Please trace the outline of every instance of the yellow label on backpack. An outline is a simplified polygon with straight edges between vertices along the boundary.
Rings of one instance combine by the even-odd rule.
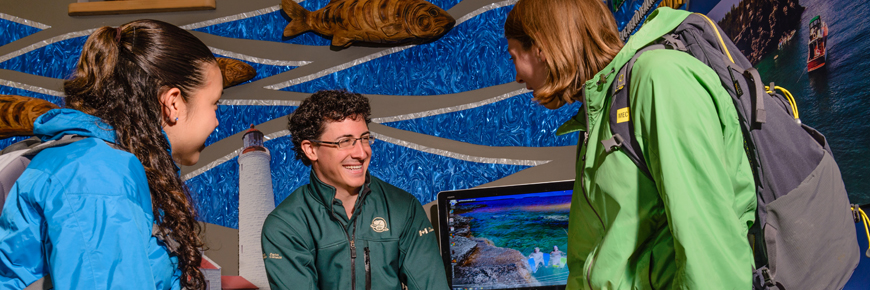
[[[625,107],[617,110],[617,119],[616,123],[621,123],[626,122],[630,120],[629,108]]]

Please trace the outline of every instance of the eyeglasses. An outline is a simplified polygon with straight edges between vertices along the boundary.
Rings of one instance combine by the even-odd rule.
[[[360,143],[365,146],[369,146],[375,142],[375,138],[370,135],[365,135],[358,138],[348,137],[344,137],[339,139],[335,142],[324,141],[318,140],[308,140],[320,144],[327,144],[335,146],[339,149],[344,149],[351,148],[355,146],[358,140],[362,142]]]

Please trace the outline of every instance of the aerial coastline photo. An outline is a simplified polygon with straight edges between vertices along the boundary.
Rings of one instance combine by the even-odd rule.
[[[521,198],[500,199],[493,197],[458,203],[453,206],[452,232],[449,241],[454,250],[450,255],[454,266],[453,287],[464,287],[461,285],[487,285],[492,288],[505,287],[526,287],[554,285],[566,282],[568,271],[566,263],[568,217],[571,197],[570,192],[552,192],[525,196]]]

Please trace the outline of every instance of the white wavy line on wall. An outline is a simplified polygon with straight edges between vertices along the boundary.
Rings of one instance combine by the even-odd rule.
[[[39,93],[49,95],[60,97],[65,97],[63,93],[61,92],[44,88],[25,84],[7,80],[3,79],[0,79],[0,85]]]
[[[519,0],[507,0],[500,2],[494,3],[484,6],[469,13],[461,17],[457,20],[455,25],[458,25],[485,12],[495,9],[507,6],[513,5]]]
[[[234,105],[257,106],[299,106],[301,103],[301,101],[287,100],[256,100],[234,99],[225,100],[227,99],[222,99],[218,101],[218,105]]]
[[[384,123],[400,121],[420,118],[455,112],[474,108],[490,104],[516,96],[522,94],[532,92],[529,90],[524,88],[491,98],[477,102],[450,107],[442,108],[426,111],[408,114],[377,118],[373,118],[371,122],[380,123]]]
[[[396,145],[431,154],[477,163],[497,164],[510,165],[533,166],[543,165],[553,160],[527,160],[503,158],[496,158],[472,156],[464,154],[438,149],[428,147],[394,138],[374,132],[371,133],[377,140],[387,142]]]
[[[313,74],[301,77],[277,84],[266,86],[264,88],[273,90],[277,90],[310,81],[345,69],[362,64],[375,59],[394,53],[407,49],[416,45],[406,45],[408,46],[395,47],[348,62]]]
[[[298,67],[306,65],[312,62],[310,61],[293,61],[277,60],[265,59],[246,55],[213,47],[209,46],[210,51],[215,54],[219,54],[227,57],[244,60],[250,62],[267,65],[282,66],[294,66]]]
[[[2,56],[0,56],[0,63],[4,62],[13,58],[20,56],[29,52],[46,46],[54,43],[78,37],[89,35],[98,29],[96,28],[91,29],[67,33],[62,35],[57,36],[44,40],[38,42],[26,47]]]
[[[266,89],[278,90],[295,85],[307,82],[345,69],[362,64],[375,59],[388,55],[399,52],[417,45],[407,45],[405,46],[395,47],[385,50],[336,66],[308,75],[286,81],[281,83],[265,86]],[[459,18],[454,26],[455,27],[468,20],[490,10],[514,4],[518,0],[508,0],[484,6],[465,15]]]
[[[285,130],[278,131],[264,136],[264,141],[266,141],[282,137],[290,135],[290,134],[289,130]]]
[[[0,13],[0,19],[2,19],[21,24],[33,27],[44,30],[45,29],[51,28],[51,26],[34,21],[22,18],[7,14],[3,13]]]
[[[275,5],[270,7],[229,16],[217,18],[205,21],[190,24],[179,27],[187,30],[191,30],[214,25],[248,18],[266,14],[276,11],[281,10],[280,5]]]

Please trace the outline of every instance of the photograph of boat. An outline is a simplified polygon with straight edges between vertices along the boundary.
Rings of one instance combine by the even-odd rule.
[[[870,156],[870,124],[865,116],[870,116],[870,107],[865,104],[870,95],[870,50],[870,20],[870,6],[867,1],[826,0],[722,0],[720,4],[708,16],[717,23],[758,71],[763,82],[773,82],[778,86],[788,89],[794,96],[802,122],[824,133],[843,175],[851,200],[860,204],[870,203],[870,181],[868,167]],[[858,289],[868,289],[865,283]]]
[[[826,43],[828,32],[827,26],[824,21],[821,20],[820,16],[815,16],[810,22],[809,26],[810,28],[808,48],[807,67],[807,71],[811,72],[824,66],[826,62],[827,56],[826,49],[827,51]]]

